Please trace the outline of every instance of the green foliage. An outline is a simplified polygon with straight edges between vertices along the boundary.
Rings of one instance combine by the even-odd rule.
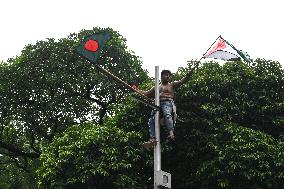
[[[172,151],[166,154],[169,159],[163,161],[172,162],[177,162],[173,165],[167,163],[166,168],[170,170],[173,174],[173,184],[178,188],[251,188],[251,186],[258,188],[266,187],[267,188],[280,188],[283,181],[283,132],[284,128],[283,121],[283,105],[284,99],[283,86],[278,84],[284,81],[282,66],[276,62],[261,60],[257,60],[251,67],[241,62],[229,62],[221,66],[213,62],[205,64],[196,71],[190,82],[178,91],[176,101],[178,109],[178,114],[186,121],[178,123],[176,127],[176,133],[177,139]],[[179,74],[183,75],[188,68],[184,68]],[[234,170],[229,170],[230,166],[237,166]],[[189,62],[189,67],[193,66],[195,62]],[[264,84],[269,81],[270,85]]]
[[[58,135],[48,147],[47,146],[41,156],[42,165],[37,172],[39,180],[39,188],[61,188],[71,186],[78,188],[100,188],[104,187],[111,188],[127,185],[130,189],[135,183],[135,181],[123,174],[132,168],[132,164],[139,159],[138,153],[139,151],[137,141],[139,141],[139,135],[134,132],[126,132],[116,127],[94,125],[89,123],[78,126],[74,126],[67,129],[62,135]]]
[[[35,181],[33,172],[27,172],[21,169],[15,165],[16,159],[11,159],[4,156],[0,156],[0,188],[7,189],[20,189],[18,188],[25,189],[36,188],[36,183]]]
[[[222,121],[231,121],[247,127],[265,132],[275,137],[278,137],[284,134],[284,125],[280,124],[283,119],[284,110],[283,106],[284,92],[283,84],[284,80],[284,72],[278,62],[264,61],[256,60],[253,66],[249,66],[241,62],[229,62],[221,66],[215,63],[204,64],[196,73],[193,78],[184,89],[180,91],[179,96],[184,96],[184,98],[177,99],[177,103],[189,106],[184,109],[194,111],[180,112],[185,116],[206,119]],[[271,69],[268,71],[259,72],[260,68],[267,68]],[[267,72],[271,73],[260,75],[260,73],[266,73]]]
[[[153,152],[146,150],[142,148],[142,143],[148,140],[148,127],[147,123],[152,109],[139,102],[129,97],[124,100],[122,104],[120,104],[115,112],[115,116],[110,118],[106,121],[106,125],[114,125],[121,128],[127,132],[135,132],[140,134],[141,136],[137,142],[140,145],[137,147],[139,150],[139,161],[137,161],[133,164],[131,170],[124,174],[129,177],[134,177],[136,181],[135,188],[140,189],[147,189],[153,187]],[[121,188],[127,188],[126,186]]]
[[[247,128],[241,127],[235,124],[228,124],[223,127],[218,128],[215,133],[211,135],[212,140],[208,145],[213,154],[213,158],[209,159],[201,164],[196,173],[203,188],[281,188],[284,183],[284,143],[278,141],[269,135]]]

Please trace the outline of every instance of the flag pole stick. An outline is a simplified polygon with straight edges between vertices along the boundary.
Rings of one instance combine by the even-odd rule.
[[[78,55],[86,59],[91,63],[94,65],[101,71],[114,79],[119,82],[126,86],[127,88],[133,91],[138,93],[144,97],[149,98],[146,96],[142,93],[136,89],[135,89],[127,83],[116,76],[114,75],[110,72],[102,67],[98,64],[94,62],[88,58],[85,57],[80,54]]]
[[[136,89],[131,86],[127,83],[116,76],[112,74],[112,73],[100,66],[98,65],[100,64],[95,63],[92,61],[88,59],[87,59],[90,63],[94,65],[101,71],[105,74],[111,77],[118,82],[119,82],[132,91],[136,92],[142,96],[147,99],[148,99],[150,98],[146,96],[142,93]],[[157,111],[160,107],[150,103],[144,100],[136,98],[137,97],[132,96],[133,98],[150,107],[154,109],[157,109]],[[82,56],[84,58],[86,57],[84,57]],[[80,54],[79,55],[81,56]]]
[[[142,93],[136,89],[135,89],[127,83],[111,73],[107,70],[97,64],[94,64],[98,69],[107,75],[111,77],[115,80],[121,83],[126,87],[131,90],[138,93],[139,94],[148,99],[149,98]]]
[[[160,107],[146,101],[146,100],[136,97],[132,95],[129,97],[131,97],[140,102],[146,105],[147,106],[148,106],[156,110],[159,110],[160,108]]]

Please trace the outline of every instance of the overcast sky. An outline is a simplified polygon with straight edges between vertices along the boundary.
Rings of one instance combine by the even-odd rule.
[[[205,52],[219,35],[239,49],[248,52],[252,58],[264,58],[278,61],[284,65],[284,53],[283,48],[284,40],[283,17],[284,19],[283,3],[279,0],[259,0],[255,1],[243,0],[197,0],[193,1],[187,0],[176,0],[172,1],[166,0],[83,0],[7,0],[0,2],[0,34],[0,60],[6,60],[19,54],[25,45],[34,43],[38,40],[44,40],[48,38],[60,39],[74,32],[78,32],[82,29],[91,29],[96,26],[103,27],[110,27],[117,31],[126,38],[128,47],[141,57],[143,62],[143,68],[148,70],[151,76],[154,76],[154,67],[159,65],[161,69],[170,69],[174,72],[180,67],[186,66],[186,60],[200,59]]]

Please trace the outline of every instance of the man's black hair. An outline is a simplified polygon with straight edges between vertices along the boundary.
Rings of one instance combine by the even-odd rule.
[[[161,75],[161,76],[167,74],[172,75],[171,71],[169,70],[162,70]]]

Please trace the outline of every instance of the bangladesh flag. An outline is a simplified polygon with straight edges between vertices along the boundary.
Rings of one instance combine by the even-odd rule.
[[[107,32],[100,32],[102,33],[97,33],[86,37],[84,38],[76,49],[77,53],[91,61],[92,63],[96,63],[97,59],[99,58],[100,54],[106,43],[110,38],[110,34]]]

